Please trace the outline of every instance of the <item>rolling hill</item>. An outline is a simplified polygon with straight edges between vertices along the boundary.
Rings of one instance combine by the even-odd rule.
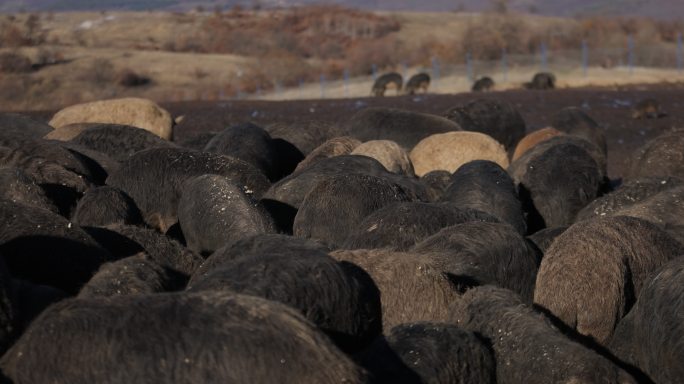
[[[382,10],[421,11],[481,11],[493,8],[493,3],[505,3],[508,9],[517,12],[536,13],[544,15],[567,17],[582,15],[623,16],[639,16],[673,20],[684,20],[684,1],[678,0],[577,0],[573,1],[563,0],[431,0],[422,1],[406,0],[199,0],[182,1],[178,0],[43,0],[5,0],[0,3],[0,12],[35,11],[133,10],[189,10],[201,6],[210,11],[215,7],[228,8],[238,5],[245,7],[270,7],[321,4],[336,4],[356,8]]]

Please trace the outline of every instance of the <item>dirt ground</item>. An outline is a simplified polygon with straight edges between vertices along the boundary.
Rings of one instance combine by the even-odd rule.
[[[451,107],[465,103],[476,98],[497,98],[514,103],[525,119],[528,131],[536,130],[548,125],[554,113],[565,106],[579,106],[591,115],[606,131],[609,155],[608,164],[609,177],[616,179],[626,176],[630,162],[636,150],[648,140],[665,131],[684,127],[684,85],[649,85],[624,87],[619,89],[582,89],[547,91],[533,91],[515,90],[480,94],[466,93],[450,95],[439,95],[399,96],[379,98],[340,99],[285,101],[251,101],[247,100],[212,102],[182,102],[161,104],[175,116],[184,115],[185,119],[175,132],[175,140],[183,141],[203,133],[217,132],[230,125],[249,121],[262,125],[280,121],[289,122],[316,120],[343,122],[360,109],[372,106],[384,106],[437,114],[441,114]],[[659,119],[643,120],[633,120],[630,115],[631,106],[644,98],[653,98],[659,101],[667,116]],[[52,112],[31,112],[37,116],[48,120]]]

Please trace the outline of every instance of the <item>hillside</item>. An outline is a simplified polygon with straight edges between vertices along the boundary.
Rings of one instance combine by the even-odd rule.
[[[396,70],[405,76],[421,71],[429,72],[434,78],[430,93],[468,92],[475,78],[486,75],[494,78],[498,89],[520,88],[540,67],[540,41],[548,47],[548,69],[558,74],[560,87],[643,83],[680,82],[683,76],[676,69],[676,25],[645,20],[631,21],[600,18],[584,20],[533,15],[459,12],[368,12],[336,7],[302,7],[278,10],[213,12],[68,12],[8,15],[0,16],[0,103],[4,109],[53,108],[84,101],[125,96],[139,96],[161,101],[253,99],[283,99],[327,97],[360,97],[369,95],[373,75]],[[627,69],[626,43],[628,34],[633,32],[635,68]],[[590,52],[587,75],[582,70],[580,45],[586,35]],[[501,66],[502,50],[507,52],[506,69]],[[472,59],[470,69],[465,66],[466,56]]]
[[[17,12],[21,10],[34,11],[77,11],[100,10],[190,10],[201,6],[208,10],[218,7],[225,9],[239,5],[245,7],[272,7],[319,4],[334,4],[356,8],[374,10],[414,11],[427,12],[460,10],[461,11],[477,12],[492,9],[494,3],[505,4],[509,10],[553,16],[570,17],[579,15],[588,16],[612,16],[649,17],[670,20],[684,20],[684,1],[678,0],[577,0],[573,1],[561,0],[429,0],[417,2],[412,0],[373,0],[369,1],[357,0],[187,0],[99,0],[95,1],[83,0],[5,0],[0,5],[0,12]]]

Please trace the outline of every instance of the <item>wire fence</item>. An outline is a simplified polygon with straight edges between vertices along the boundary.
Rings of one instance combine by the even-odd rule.
[[[540,43],[534,54],[510,54],[503,48],[497,60],[477,60],[467,51],[462,60],[445,60],[439,57],[431,57],[428,65],[415,65],[405,62],[381,68],[374,64],[369,68],[370,76],[352,78],[347,68],[339,78],[321,75],[318,84],[307,84],[300,82],[298,87],[291,88],[277,87],[263,98],[274,99],[341,98],[369,96],[372,85],[381,74],[395,71],[403,76],[405,82],[416,73],[427,73],[431,76],[430,93],[444,93],[468,91],[476,80],[484,76],[492,78],[500,89],[515,88],[530,80],[537,72],[553,72],[560,83],[568,86],[593,84],[600,85],[608,81],[616,83],[671,81],[684,81],[684,42],[680,33],[673,44],[638,44],[632,36],[626,36],[624,44],[610,47],[591,47],[587,41],[582,41],[576,49],[552,49],[544,43]],[[247,98],[259,98],[263,95],[242,95]]]

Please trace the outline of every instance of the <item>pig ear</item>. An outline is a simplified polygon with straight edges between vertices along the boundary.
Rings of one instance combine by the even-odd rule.
[[[181,115],[174,118],[174,124],[177,125],[181,123],[184,120],[185,116],[186,115]]]

